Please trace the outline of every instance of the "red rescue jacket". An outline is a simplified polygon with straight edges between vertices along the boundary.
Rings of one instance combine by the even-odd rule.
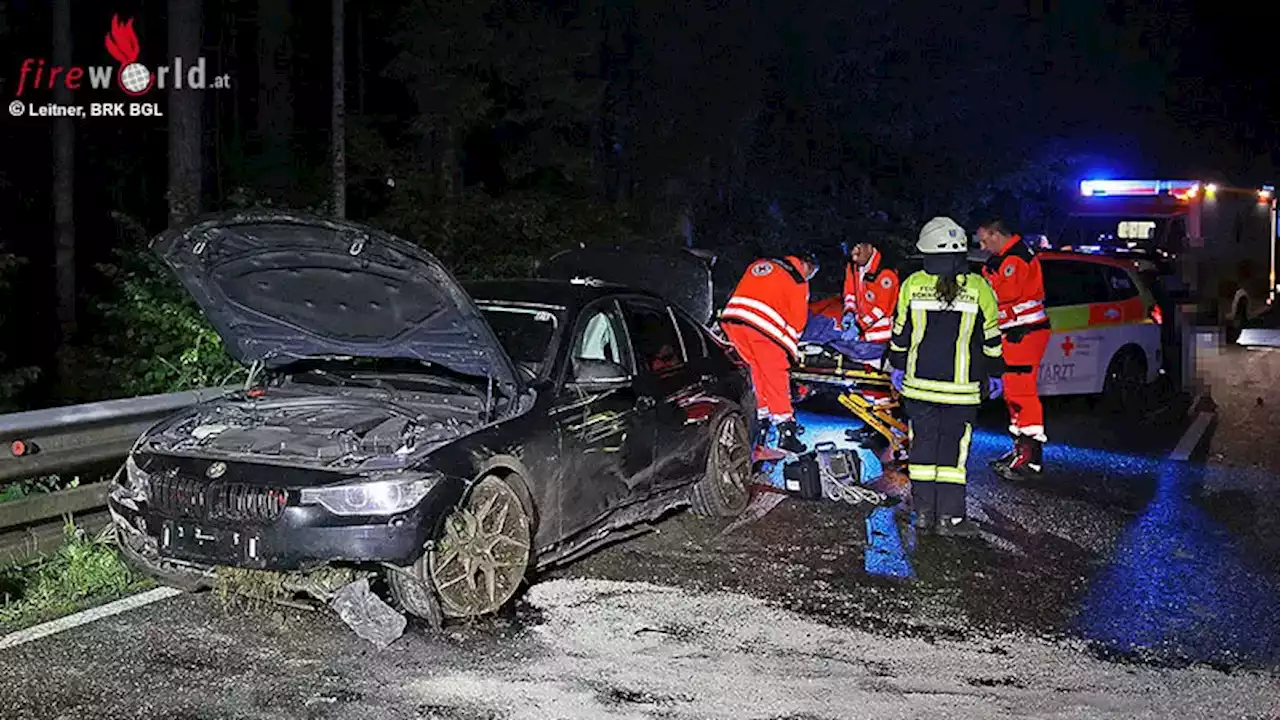
[[[893,323],[899,291],[899,278],[894,270],[888,268],[880,269],[881,255],[877,249],[865,267],[855,268],[852,262],[846,264],[843,295],[845,312],[854,313],[864,342],[888,343],[891,338]]]
[[[742,324],[753,328],[785,349],[792,358],[798,357],[798,342],[808,318],[809,282],[800,269],[803,263],[799,258],[789,256],[784,258],[763,258],[753,262],[740,280],[721,315],[721,322]]]
[[[983,274],[995,291],[999,309],[999,327],[1006,335],[1012,330],[1023,332],[1051,328],[1044,306],[1045,294],[1041,264],[1034,251],[1023,242],[1020,236],[1015,235],[998,254],[989,259],[983,269]]]

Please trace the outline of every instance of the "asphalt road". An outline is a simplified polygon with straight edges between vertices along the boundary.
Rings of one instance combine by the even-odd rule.
[[[1033,486],[1012,486],[980,470],[1004,446],[993,429],[976,434],[969,510],[985,524],[983,540],[912,539],[886,511],[786,500],[760,519],[736,528],[677,514],[648,535],[614,546],[534,584],[510,615],[438,635],[415,627],[384,652],[360,640],[331,615],[280,609],[226,609],[214,596],[183,596],[0,652],[0,718],[367,718],[537,719],[549,718],[1036,718],[1185,717],[1280,718],[1280,566],[1256,552],[1259,526],[1236,523],[1211,489],[1231,484],[1239,472],[1268,473],[1267,469],[1178,464],[1164,460],[1186,422],[1178,410],[1130,422],[1112,421],[1079,402],[1051,407],[1049,473]],[[816,433],[835,421],[804,417]]]

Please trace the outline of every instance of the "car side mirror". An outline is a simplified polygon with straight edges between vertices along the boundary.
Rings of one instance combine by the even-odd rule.
[[[631,380],[630,374],[623,366],[609,360],[576,358],[573,362],[573,384],[586,388],[602,388],[623,386]]]

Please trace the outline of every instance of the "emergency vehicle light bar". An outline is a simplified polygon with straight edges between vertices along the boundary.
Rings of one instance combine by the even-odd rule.
[[[1171,180],[1085,180],[1080,183],[1081,196],[1156,196],[1164,194],[1180,197],[1192,197],[1198,193],[1200,186],[1199,181]]]

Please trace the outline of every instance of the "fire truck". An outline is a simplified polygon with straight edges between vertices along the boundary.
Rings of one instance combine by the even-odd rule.
[[[1229,337],[1237,335],[1249,320],[1266,312],[1276,299],[1277,201],[1274,186],[1234,187],[1223,183],[1189,180],[1086,180],[1081,183],[1078,201],[1057,244],[1063,250],[1131,257],[1157,264],[1169,295],[1198,304],[1202,319],[1225,328]]]

